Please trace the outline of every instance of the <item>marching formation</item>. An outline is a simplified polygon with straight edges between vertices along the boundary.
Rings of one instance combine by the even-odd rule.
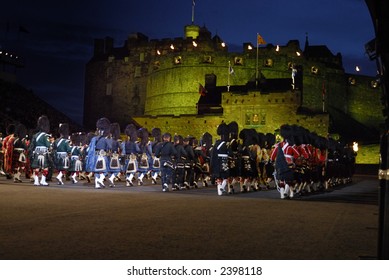
[[[53,178],[58,185],[63,185],[66,179],[76,184],[81,180],[94,181],[94,188],[114,187],[123,180],[126,187],[142,186],[147,177],[155,186],[159,181],[163,192],[212,186],[216,186],[218,196],[244,192],[266,190],[275,188],[279,191],[281,199],[332,189],[337,185],[349,183],[353,175],[356,154],[351,147],[333,139],[320,136],[298,125],[282,125],[275,134],[258,132],[254,129],[244,129],[240,130],[236,122],[226,123],[222,122],[216,130],[220,138],[213,142],[211,133],[206,132],[198,139],[193,136],[172,135],[168,132],[162,133],[159,128],[154,128],[149,132],[146,127],[138,129],[132,124],[128,124],[124,129],[125,139],[121,139],[121,131],[119,123],[112,123],[106,118],[100,118],[96,124],[96,131],[92,133],[78,132],[70,134],[69,125],[65,123],[58,126],[56,139],[50,133],[50,122],[46,115],[38,119],[36,132],[29,137],[27,129],[23,124],[9,125],[2,141],[0,165],[1,172],[16,183],[22,182],[20,177],[23,172],[35,186],[47,186]]]

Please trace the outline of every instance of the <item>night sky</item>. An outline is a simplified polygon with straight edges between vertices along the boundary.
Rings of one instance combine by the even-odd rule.
[[[184,37],[184,26],[192,22],[192,0],[167,0],[163,1],[149,0],[134,1],[122,0],[101,1],[81,0],[54,1],[40,0],[10,0],[0,6],[0,47],[13,51],[22,56],[26,66],[18,71],[18,81],[23,85],[79,123],[82,119],[85,63],[92,57],[94,38],[114,37],[116,47],[122,46],[128,35],[134,32],[141,32],[151,39]],[[230,51],[242,51],[243,42],[252,42],[255,46],[257,33],[261,34],[265,41],[274,45],[286,45],[289,40],[299,40],[303,49],[307,33],[310,45],[327,45],[334,55],[341,52],[346,73],[355,73],[355,66],[360,66],[360,74],[374,76],[376,72],[375,62],[370,62],[363,46],[374,37],[374,27],[364,0],[343,0],[339,1],[317,0],[297,0],[293,1],[277,0],[242,0],[238,1],[220,0],[196,0],[194,23],[201,26],[206,26],[212,34],[220,36],[227,44]]]

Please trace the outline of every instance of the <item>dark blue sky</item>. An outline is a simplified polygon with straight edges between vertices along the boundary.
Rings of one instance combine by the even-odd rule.
[[[84,66],[92,55],[94,38],[114,37],[116,47],[121,46],[128,35],[133,32],[142,32],[151,39],[183,37],[184,26],[191,23],[192,11],[192,0],[167,0],[163,1],[149,0],[136,1],[120,0],[102,1],[80,0],[57,1],[37,0],[14,0],[2,5],[0,12],[0,44],[2,48],[15,50],[23,56],[26,66],[19,71],[19,82],[78,122],[82,120],[84,76]],[[341,52],[346,72],[355,73],[356,64],[361,68],[360,74],[376,75],[375,63],[370,61],[365,53],[364,44],[374,38],[373,25],[364,0],[343,0],[339,1],[317,0],[296,0],[292,1],[278,0],[242,0],[238,1],[220,0],[196,0],[195,13],[195,24],[206,26],[213,35],[218,34],[228,45],[230,51],[241,51],[243,42],[256,43],[256,34],[260,33],[267,43],[285,45],[290,40],[298,39],[302,48],[308,32],[310,45],[327,45],[334,54]],[[20,26],[26,29],[28,33],[20,32]]]

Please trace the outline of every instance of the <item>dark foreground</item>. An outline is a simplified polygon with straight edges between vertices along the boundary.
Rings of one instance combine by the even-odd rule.
[[[146,260],[195,259],[234,260],[252,259],[273,260],[338,260],[376,259],[377,255],[379,180],[373,176],[355,176],[352,183],[329,192],[299,197],[289,200],[281,200],[276,190],[254,192],[218,197],[214,187],[163,193],[159,186],[147,185],[128,188],[121,182],[117,187],[97,190],[83,182],[73,185],[68,181],[63,186],[35,187],[27,181],[17,184],[0,176],[0,260],[97,260],[101,259]]]

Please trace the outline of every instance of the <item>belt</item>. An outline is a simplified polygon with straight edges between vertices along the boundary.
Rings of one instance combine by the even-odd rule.
[[[35,148],[35,152],[40,153],[47,153],[48,149],[47,147],[43,146],[38,146]]]
[[[95,155],[100,156],[106,156],[107,154],[105,150],[96,150],[95,153]]]

